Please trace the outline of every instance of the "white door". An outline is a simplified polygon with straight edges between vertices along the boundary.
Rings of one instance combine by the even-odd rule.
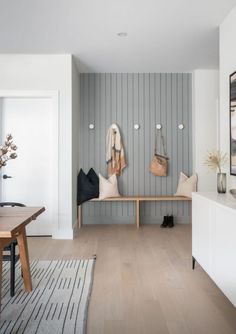
[[[53,102],[52,98],[29,97],[29,98],[22,97],[18,98],[6,97],[1,99],[0,103],[1,123],[1,140],[2,144],[6,134],[12,133],[14,142],[18,148],[16,152],[18,156],[15,160],[9,160],[6,166],[1,169],[1,201],[11,201],[23,203],[28,206],[45,206],[46,211],[27,226],[27,235],[52,235],[57,218],[56,206],[57,198],[56,190],[57,164],[55,152],[57,152],[57,141],[55,129],[53,110]],[[3,174],[12,177],[4,179]]]

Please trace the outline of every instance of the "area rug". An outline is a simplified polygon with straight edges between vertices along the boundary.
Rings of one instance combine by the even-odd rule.
[[[35,261],[31,262],[31,270],[33,290],[30,294],[24,291],[22,276],[19,263],[16,268],[16,285],[15,296],[11,298],[9,290],[9,262],[4,262],[3,267],[2,302],[0,324],[0,333],[23,334],[39,333],[48,334],[60,334],[85,333],[88,305],[92,286],[95,257],[93,259],[79,260]]]

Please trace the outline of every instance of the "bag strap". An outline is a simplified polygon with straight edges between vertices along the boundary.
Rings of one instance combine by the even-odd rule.
[[[165,148],[164,142],[164,138],[162,132],[161,128],[160,130],[157,131],[160,131],[160,136],[161,140],[160,140],[161,142],[161,146],[163,150],[164,156],[167,157],[167,154]],[[158,141],[157,137],[158,135],[156,130],[155,133],[155,147],[154,154],[158,154],[157,151]],[[160,154],[161,152],[161,147],[160,149]]]

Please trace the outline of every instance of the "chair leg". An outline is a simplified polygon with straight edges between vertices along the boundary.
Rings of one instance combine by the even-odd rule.
[[[11,247],[10,258],[11,256],[10,265],[10,293],[11,297],[13,297],[15,293],[15,246],[12,242]]]

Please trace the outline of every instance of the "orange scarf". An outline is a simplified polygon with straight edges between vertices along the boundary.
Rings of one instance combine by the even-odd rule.
[[[124,153],[124,149],[119,129],[117,125],[113,124],[109,127],[106,139],[106,160],[108,171],[108,176],[110,176],[113,174],[120,175],[122,171],[126,166],[125,156]]]

